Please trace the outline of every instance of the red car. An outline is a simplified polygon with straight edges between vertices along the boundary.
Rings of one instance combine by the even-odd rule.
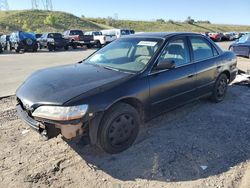
[[[214,41],[218,42],[222,40],[222,34],[220,33],[210,33],[208,34],[210,38]]]

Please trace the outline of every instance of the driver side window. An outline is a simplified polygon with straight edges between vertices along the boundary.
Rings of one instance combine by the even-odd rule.
[[[177,39],[172,41],[171,41],[165,48],[159,59],[159,64],[162,62],[170,61],[174,61],[175,65],[175,67],[178,67],[190,63],[190,57],[187,43],[185,39]]]

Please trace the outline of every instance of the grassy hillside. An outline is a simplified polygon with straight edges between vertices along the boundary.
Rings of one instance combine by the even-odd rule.
[[[250,26],[228,25],[224,25],[203,23],[187,24],[188,23],[177,22],[169,21],[171,22],[143,21],[117,20],[101,18],[80,18],[72,14],[67,13],[63,12],[53,11],[31,10],[25,10],[21,11],[0,11],[0,33],[9,33],[16,30],[32,31],[37,33],[44,32],[53,31],[57,31],[61,32],[67,29],[81,29],[86,31],[91,30],[98,30],[110,28],[114,27],[117,28],[128,28],[133,29],[138,32],[143,31],[149,32],[152,31],[177,31],[200,32],[215,32],[238,31],[250,31]]]
[[[62,31],[68,29],[72,29],[93,30],[98,30],[106,28],[110,28],[105,26],[88,20],[82,19],[73,15],[68,13],[55,11],[51,12],[52,11],[30,10],[26,10],[22,11],[0,11],[0,33],[8,33],[15,30],[20,30],[40,32],[55,31]]]
[[[176,31],[197,32],[218,32],[237,31],[250,31],[250,26],[230,25],[217,24],[199,23],[189,24],[181,22],[171,22],[173,21],[163,23],[154,21],[140,21],[120,20],[113,20],[111,21],[106,19],[98,18],[88,18],[88,20],[90,20],[96,23],[98,23],[103,24],[108,23],[114,27],[117,28],[129,28],[133,29],[138,32],[143,31],[149,32],[172,31]]]

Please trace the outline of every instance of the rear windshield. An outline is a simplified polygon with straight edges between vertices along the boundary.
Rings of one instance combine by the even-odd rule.
[[[79,35],[83,36],[84,35],[82,31],[80,30],[71,30],[70,33],[70,35]]]
[[[26,32],[19,32],[19,35],[20,39],[27,39],[25,38],[35,39],[35,34]]]
[[[121,35],[130,35],[130,30],[121,30]]]
[[[48,38],[62,38],[62,34],[60,33],[50,33],[49,35],[48,33]]]
[[[102,35],[102,32],[92,32],[94,36],[98,36]]]

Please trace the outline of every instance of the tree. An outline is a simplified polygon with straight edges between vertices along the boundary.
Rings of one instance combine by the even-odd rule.
[[[30,24],[27,24],[29,23],[25,20],[26,21],[23,21],[22,29],[25,31],[31,32],[29,31],[33,30],[30,28]]]
[[[189,16],[188,17],[185,22],[189,24],[194,24],[195,20],[193,19]]]
[[[50,14],[45,18],[44,23],[45,25],[54,26],[56,22],[56,20],[55,16],[54,16],[51,14]]]
[[[157,19],[156,22],[161,23],[165,23],[165,20],[163,19]]]
[[[171,24],[174,24],[175,22],[173,20],[169,19],[167,22]]]

